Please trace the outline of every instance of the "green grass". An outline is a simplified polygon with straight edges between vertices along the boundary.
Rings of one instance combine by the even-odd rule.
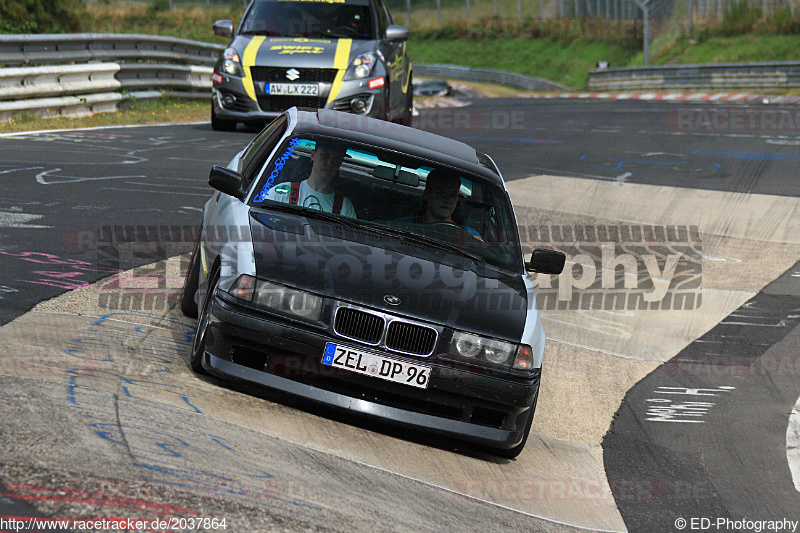
[[[698,63],[745,62],[780,61],[800,60],[800,35],[744,35],[733,37],[719,37],[711,38],[690,46],[687,39],[682,39],[686,46],[682,53],[677,57],[677,63],[683,64]]]
[[[619,45],[602,41],[587,42],[583,41],[561,41],[537,39],[483,40],[416,40],[412,39],[409,43],[409,55],[414,63],[440,63],[505,70],[548,79],[575,88],[587,86],[588,71],[593,68],[598,60],[608,61],[613,67],[627,65],[632,52]]]
[[[548,79],[578,89],[587,86],[588,72],[599,60],[608,61],[611,67],[642,66],[643,56],[639,43],[636,48],[608,41],[559,41],[540,39],[497,39],[475,40],[460,39],[438,40],[414,40],[413,35],[409,43],[409,53],[413,63],[441,63],[506,70]],[[699,41],[691,41],[686,37],[671,35],[657,40],[650,45],[650,65],[669,64],[784,61],[800,60],[800,35],[747,35],[732,37],[714,37]]]
[[[4,121],[0,121],[0,132],[5,133],[23,131],[57,129],[67,129],[134,124],[154,124],[196,122],[209,120],[209,103],[202,101],[165,98],[160,100],[132,102],[124,109],[115,113],[99,113],[89,117],[65,117],[61,116],[47,117],[38,116],[33,114],[23,114]]]
[[[172,10],[154,11],[145,4],[138,3],[130,5],[125,4],[111,5],[95,5],[80,19],[78,31],[88,33],[131,33],[157,35],[182,38],[226,45],[231,40],[215,36],[212,27],[215,20],[224,19],[232,19],[238,23],[243,13],[241,5],[229,8],[219,7],[197,7],[187,6],[177,7]]]

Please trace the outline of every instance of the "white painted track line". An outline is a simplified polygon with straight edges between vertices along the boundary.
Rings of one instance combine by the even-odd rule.
[[[800,492],[800,397],[796,403],[789,418],[789,422],[787,430],[787,459],[796,491]]]

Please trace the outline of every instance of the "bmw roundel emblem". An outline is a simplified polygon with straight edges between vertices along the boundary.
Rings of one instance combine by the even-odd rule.
[[[384,298],[385,303],[389,305],[396,306],[400,304],[401,302],[399,298],[393,295],[385,295]]]

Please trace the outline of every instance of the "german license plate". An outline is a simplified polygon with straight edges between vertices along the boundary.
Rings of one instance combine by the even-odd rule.
[[[419,388],[428,388],[431,367],[397,360],[372,353],[333,343],[327,343],[322,360],[323,364],[361,374]]]
[[[299,84],[277,83],[265,83],[265,94],[272,95],[290,95],[313,96],[319,96],[319,84]]]

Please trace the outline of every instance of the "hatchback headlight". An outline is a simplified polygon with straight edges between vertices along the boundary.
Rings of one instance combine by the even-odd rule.
[[[227,292],[233,296],[241,300],[247,301],[257,306],[300,318],[305,320],[316,321],[320,318],[323,300],[320,296],[294,288],[263,280],[259,280],[247,275],[241,275]]]
[[[449,354],[473,359],[481,359],[495,365],[510,367],[517,369],[532,370],[531,350],[529,346],[516,344],[480,336],[470,333],[456,331],[453,334],[448,351]]]
[[[343,80],[360,79],[368,77],[372,72],[376,63],[375,53],[367,52],[356,57],[352,62],[346,71]]]
[[[234,48],[230,47],[225,49],[222,56],[223,59],[221,69],[226,73],[231,75],[242,76],[244,75],[240,58],[237,51]]]

